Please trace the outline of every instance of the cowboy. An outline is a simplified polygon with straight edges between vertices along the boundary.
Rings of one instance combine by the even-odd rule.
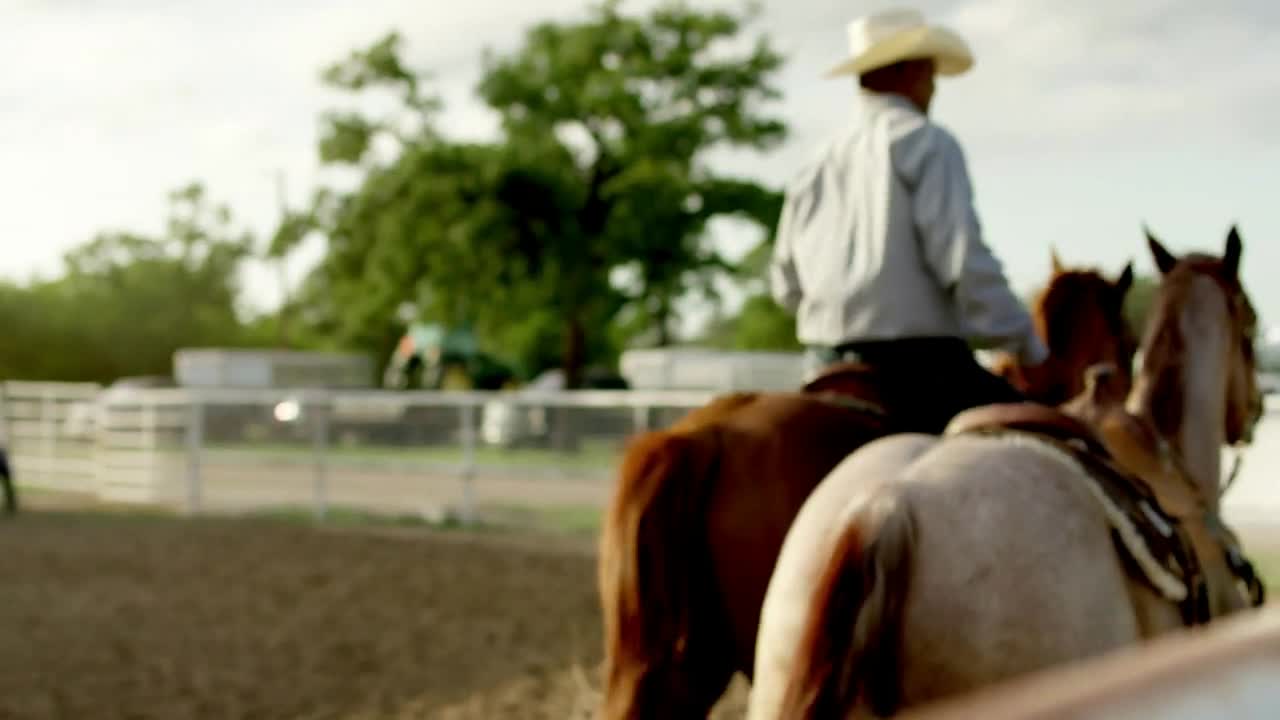
[[[955,413],[981,404],[1023,401],[1021,393],[977,363],[971,347],[1011,351],[1027,367],[1041,364],[1049,352],[1035,331],[1030,315],[1009,286],[1000,263],[983,241],[963,152],[952,134],[927,119],[936,75],[953,76],[966,72],[974,62],[966,43],[952,31],[928,23],[914,10],[893,10],[860,18],[849,25],[851,57],[828,72],[828,77],[857,76],[861,103],[853,123],[833,138],[787,187],[770,269],[771,293],[779,304],[797,316],[797,338],[804,344],[811,377],[836,362],[861,362],[876,370],[888,398],[908,396],[921,432],[940,432]]]

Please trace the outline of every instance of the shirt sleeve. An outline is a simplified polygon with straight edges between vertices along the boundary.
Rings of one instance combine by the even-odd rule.
[[[912,209],[924,260],[939,283],[951,294],[960,317],[969,333],[969,341],[978,347],[1003,349],[1016,354],[1025,364],[1038,365],[1048,357],[1048,349],[1037,334],[1028,311],[1010,287],[1000,262],[982,240],[981,228],[973,202],[972,190],[965,159],[958,142],[944,129],[930,124],[902,140],[908,147],[903,148],[917,170],[913,190]]]
[[[769,274],[771,295],[777,304],[793,314],[797,311],[802,299],[802,289],[794,261],[792,236],[795,231],[795,206],[796,198],[793,190],[789,190],[784,200],[775,236]]]

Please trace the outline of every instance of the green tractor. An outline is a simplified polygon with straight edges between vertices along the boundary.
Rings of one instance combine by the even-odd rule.
[[[402,338],[391,358],[384,375],[384,387],[396,389],[449,390],[496,390],[508,387],[515,381],[515,372],[507,365],[480,349],[475,335],[467,328],[447,328],[439,324],[418,323],[411,326]]]

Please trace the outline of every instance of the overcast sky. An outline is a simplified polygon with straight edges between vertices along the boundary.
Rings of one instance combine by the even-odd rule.
[[[403,32],[413,64],[433,70],[449,107],[442,124],[453,134],[485,138],[497,124],[471,96],[483,47],[512,48],[528,22],[576,16],[587,8],[583,0],[56,0],[0,0],[0,275],[20,278],[57,272],[60,253],[103,229],[156,229],[163,218],[167,191],[189,180],[199,179],[244,222],[265,235],[277,216],[273,172],[284,170],[292,202],[301,203],[318,179],[315,147],[319,113],[341,101],[319,87],[319,68],[394,28]],[[1220,250],[1230,222],[1239,222],[1245,245],[1245,278],[1262,312],[1273,322],[1280,314],[1280,282],[1267,283],[1268,269],[1280,266],[1280,208],[1274,201],[1280,186],[1280,72],[1280,4],[1272,0],[925,0],[916,6],[965,34],[978,58],[972,74],[940,82],[934,117],[956,133],[967,151],[987,238],[1020,290],[1035,286],[1047,276],[1051,244],[1068,263],[1094,263],[1113,273],[1132,257],[1143,272],[1152,267],[1139,230],[1145,220],[1176,250]],[[766,0],[764,20],[752,30],[767,32],[790,58],[780,83],[787,96],[779,111],[793,124],[791,141],[769,157],[732,157],[725,166],[779,186],[827,134],[847,120],[853,92],[848,82],[823,80],[820,73],[843,57],[845,24],[855,14],[890,3],[819,0]],[[252,302],[265,308],[279,297],[274,274],[255,270],[247,281]],[[290,270],[295,281],[315,251]],[[724,242],[741,247],[745,239],[728,234]]]

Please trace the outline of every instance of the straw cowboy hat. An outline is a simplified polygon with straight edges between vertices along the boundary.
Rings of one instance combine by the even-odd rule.
[[[938,74],[954,76],[966,72],[974,63],[973,55],[964,40],[956,33],[940,26],[928,24],[922,14],[915,10],[902,9],[879,12],[854,20],[848,27],[850,53],[847,59],[827,72],[826,77],[856,75],[907,60],[931,58],[935,60]]]

